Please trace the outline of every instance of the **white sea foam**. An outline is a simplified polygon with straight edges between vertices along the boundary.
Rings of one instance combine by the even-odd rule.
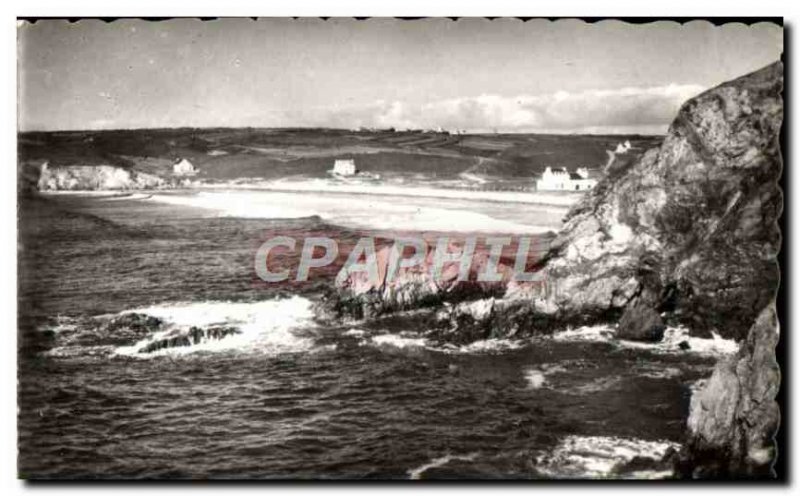
[[[543,364],[536,367],[528,369],[524,371],[524,377],[528,383],[528,387],[532,389],[539,389],[547,385],[549,376],[567,371],[567,368],[561,364]]]
[[[654,367],[646,366],[644,370],[638,372],[638,376],[654,379],[670,379],[680,377],[683,372],[678,367]]]
[[[230,217],[276,219],[301,218],[316,216],[335,224],[349,227],[385,230],[415,230],[469,232],[500,232],[512,234],[535,234],[555,230],[558,225],[535,225],[497,218],[481,211],[481,205],[458,204],[452,208],[442,207],[430,202],[409,202],[400,198],[367,195],[361,196],[348,196],[344,202],[341,195],[321,194],[312,195],[275,191],[201,191],[192,193],[156,194],[149,201],[206,209],[220,216]]]
[[[716,333],[712,332],[712,338],[702,338],[690,336],[689,330],[682,327],[671,327],[666,329],[662,340],[657,343],[648,343],[620,340],[620,345],[628,348],[645,349],[659,352],[670,353],[680,352],[681,353],[689,352],[706,356],[722,356],[734,354],[738,351],[738,345],[735,340],[723,338]],[[686,351],[681,348],[681,343],[686,343],[689,347]]]
[[[555,478],[663,478],[671,475],[671,471],[663,470],[641,470],[626,472],[616,471],[620,466],[638,456],[648,457],[659,461],[670,448],[678,449],[680,444],[664,440],[653,441],[631,438],[592,436],[568,436],[554,449],[536,458],[536,468],[544,475]]]
[[[455,460],[466,461],[470,461],[474,460],[478,453],[472,453],[465,455],[447,455],[434,459],[427,463],[408,471],[409,479],[416,480],[420,479],[424,472],[430,469],[443,466]]]
[[[558,341],[565,341],[569,342],[578,341],[601,342],[607,342],[614,339],[615,332],[612,327],[603,325],[597,325],[595,326],[584,326],[574,329],[570,328],[557,332],[552,335],[552,339]]]
[[[220,351],[237,350],[269,353],[296,352],[308,350],[314,345],[311,339],[298,336],[294,331],[300,328],[313,326],[313,314],[311,300],[296,296],[291,298],[251,302],[215,302],[181,303],[135,309],[122,313],[140,313],[163,319],[167,325],[167,329],[158,333],[131,346],[117,348],[114,354],[139,357],[161,355],[178,355],[202,351]],[[140,349],[153,341],[167,337],[176,330],[188,329],[193,326],[204,328],[211,326],[224,326],[237,328],[241,333],[227,336],[221,339],[205,339],[197,344],[190,346],[167,348],[151,353],[144,354],[138,353]]]
[[[424,338],[402,336],[395,334],[384,334],[371,337],[368,342],[376,346],[389,346],[402,349],[407,348],[421,348],[426,346],[427,342]]]
[[[458,346],[451,344],[435,344],[422,337],[408,333],[402,334],[382,334],[369,337],[362,340],[363,344],[378,346],[389,346],[395,348],[422,348],[429,351],[450,354],[471,354],[501,352],[524,347],[527,343],[523,341],[507,339],[490,339],[480,340],[464,345]],[[362,336],[364,331],[353,329],[343,334],[354,336]]]
[[[534,369],[530,369],[525,372],[525,378],[527,381],[530,388],[535,389],[539,389],[546,383],[546,378],[544,372],[540,370]]]
[[[723,338],[717,334],[712,332],[712,338],[701,338],[691,336],[689,330],[683,327],[671,327],[667,328],[661,341],[654,343],[642,342],[616,339],[616,330],[609,326],[599,325],[597,326],[586,326],[574,329],[569,328],[554,334],[551,338],[557,341],[569,341],[609,342],[621,347],[645,350],[662,353],[692,353],[707,356],[723,356],[735,353],[738,349],[738,345],[735,340]],[[688,345],[688,349],[682,349],[681,343]]]
[[[493,338],[480,340],[467,344],[458,346],[448,343],[440,345],[428,345],[427,348],[433,351],[449,354],[466,354],[495,353],[518,349],[526,346],[528,342],[520,340]]]
[[[520,340],[489,338],[491,339],[480,340],[458,347],[457,350],[462,353],[480,353],[504,351],[518,349],[524,347],[527,343]]]

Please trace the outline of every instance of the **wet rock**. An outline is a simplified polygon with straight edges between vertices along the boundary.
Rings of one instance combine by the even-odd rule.
[[[688,341],[682,341],[678,344],[679,348],[680,349],[685,351],[691,349],[691,347]]]
[[[780,386],[780,372],[775,359],[775,348],[779,336],[777,317],[774,306],[770,305],[762,311],[737,354],[718,363],[711,378],[692,398],[688,422],[689,438],[676,464],[678,472],[685,477],[702,478],[757,477],[774,476],[772,467],[776,454],[775,437],[779,423],[779,409],[775,399]]]
[[[653,307],[653,300],[652,296],[644,295],[640,295],[624,312],[619,322],[617,332],[617,337],[621,339],[649,342],[660,342],[663,338],[666,327],[660,315]]]
[[[434,249],[428,250],[422,263],[409,267],[399,267],[391,280],[386,276],[392,247],[384,247],[377,252],[378,280],[372,281],[366,272],[352,272],[342,271],[336,281],[336,290],[326,296],[324,303],[314,310],[319,316],[331,318],[349,317],[358,319],[375,317],[403,310],[437,306],[447,302],[465,301],[502,295],[506,288],[505,282],[477,282],[477,275],[483,268],[488,257],[488,251],[476,250],[467,280],[459,280],[459,266],[455,264],[445,264],[438,278],[433,277]],[[511,269],[506,265],[498,264],[497,270],[508,280]],[[463,247],[452,242],[447,248],[450,253],[459,255]]]
[[[146,338],[163,329],[164,323],[161,319],[140,313],[124,313],[109,319],[105,317],[76,320],[69,328],[57,333],[57,339],[60,346],[120,346],[129,345]]]
[[[219,340],[231,335],[239,334],[242,332],[238,329],[233,327],[216,326],[205,329],[194,326],[187,330],[177,330],[162,338],[153,340],[138,350],[139,353],[151,353],[165,349],[182,347],[186,347],[199,344],[207,340]]]

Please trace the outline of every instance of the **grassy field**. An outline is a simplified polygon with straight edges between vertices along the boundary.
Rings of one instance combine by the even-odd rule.
[[[18,134],[18,153],[21,178],[25,181],[35,176],[35,168],[45,161],[61,166],[109,164],[151,173],[170,175],[172,161],[180,157],[189,159],[200,171],[199,179],[230,180],[244,177],[270,179],[294,176],[324,177],[336,158],[354,158],[359,169],[384,176],[426,177],[440,180],[458,179],[464,173],[491,181],[532,181],[546,166],[602,168],[607,159],[606,150],[614,149],[619,142],[629,139],[634,147],[630,153],[636,155],[661,143],[661,136],[537,135],[509,134],[454,135],[419,131],[354,131],[331,129],[200,129],[183,128],[109,131],[31,132]]]

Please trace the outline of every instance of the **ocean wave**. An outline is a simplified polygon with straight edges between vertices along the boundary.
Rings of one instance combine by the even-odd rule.
[[[612,327],[603,325],[595,326],[583,326],[574,329],[570,328],[557,332],[552,335],[552,339],[556,341],[562,341],[573,342],[577,341],[600,342],[608,342],[613,341],[616,333]]]
[[[362,338],[359,344],[381,347],[389,347],[401,349],[423,349],[432,352],[450,354],[480,354],[501,352],[518,349],[528,345],[526,341],[507,339],[498,339],[494,338],[475,341],[468,344],[459,346],[447,343],[443,344],[435,343],[415,333],[381,334],[364,337],[366,332],[359,329],[350,329],[342,334],[348,336]]]
[[[447,455],[436,458],[427,463],[408,471],[409,478],[413,480],[418,480],[422,478],[422,476],[427,470],[443,466],[453,461],[471,461],[475,459],[478,453],[471,453],[466,455]]]
[[[563,364],[541,364],[541,365],[525,370],[524,375],[530,389],[540,389],[549,383],[549,376],[558,373],[567,372],[567,367]]]
[[[662,340],[655,343],[641,342],[617,339],[614,327],[603,325],[596,326],[585,326],[573,329],[569,328],[553,334],[552,339],[558,341],[574,342],[578,341],[611,343],[619,347],[671,354],[678,353],[691,353],[706,356],[724,356],[736,353],[738,349],[738,345],[735,340],[723,338],[716,333],[712,333],[712,338],[703,338],[691,336],[690,331],[683,327],[670,327],[665,330]]]
[[[313,348],[313,340],[296,334],[296,329],[314,326],[311,300],[296,296],[288,299],[270,300],[255,302],[213,302],[179,303],[136,309],[124,312],[146,315],[162,320],[166,328],[132,345],[116,347],[114,354],[123,356],[142,357],[235,350],[267,353],[300,352]]]
[[[466,354],[489,353],[495,353],[519,349],[525,347],[528,343],[527,341],[510,339],[492,338],[488,339],[480,340],[464,345],[458,346],[447,344],[439,346],[430,346],[431,350],[437,351],[450,354]]]
[[[738,351],[738,345],[735,340],[722,338],[721,336],[713,332],[711,338],[701,338],[691,336],[689,330],[683,327],[670,327],[665,330],[664,336],[660,342],[654,344],[620,340],[621,345],[628,348],[645,349],[667,353],[679,353],[688,352],[706,356],[722,356],[734,354]]]
[[[424,348],[427,344],[427,339],[416,337],[410,337],[394,334],[383,334],[369,338],[370,344],[381,347],[382,346],[388,346],[401,349],[410,348]]]
[[[554,449],[536,457],[536,469],[545,476],[555,478],[665,478],[672,475],[672,471],[662,464],[661,460],[670,448],[677,449],[681,446],[674,442],[663,440],[652,441],[632,438],[593,436],[567,436]]]
[[[563,393],[581,396],[600,392],[615,388],[622,382],[622,377],[614,375],[605,377],[598,377],[577,385],[572,384],[565,387],[563,384],[553,383],[553,375],[565,373],[569,371],[567,364],[543,364],[530,368],[526,369],[523,373],[529,389],[556,389]]]

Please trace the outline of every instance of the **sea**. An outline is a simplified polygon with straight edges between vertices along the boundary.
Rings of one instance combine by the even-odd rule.
[[[616,340],[614,325],[568,329],[546,336],[516,340],[489,339],[459,346],[430,342],[411,311],[388,320],[325,322],[315,318],[314,304],[333,283],[331,274],[319,274],[304,285],[259,284],[254,275],[254,251],[267,232],[320,233],[350,241],[366,233],[391,237],[393,232],[507,234],[555,232],[566,210],[564,204],[502,201],[495,197],[456,198],[452,195],[345,192],[282,191],[219,187],[200,190],[27,196],[20,199],[19,262],[18,473],[25,479],[515,479],[670,478],[673,472],[660,459],[681,445],[691,392],[709,376],[718,357],[735,352],[735,342],[689,337],[687,329],[669,329],[661,343],[645,344]],[[148,348],[149,343],[192,332],[200,332],[197,339]],[[137,334],[135,322],[160,323],[156,334]],[[236,331],[211,336],[211,329]]]

